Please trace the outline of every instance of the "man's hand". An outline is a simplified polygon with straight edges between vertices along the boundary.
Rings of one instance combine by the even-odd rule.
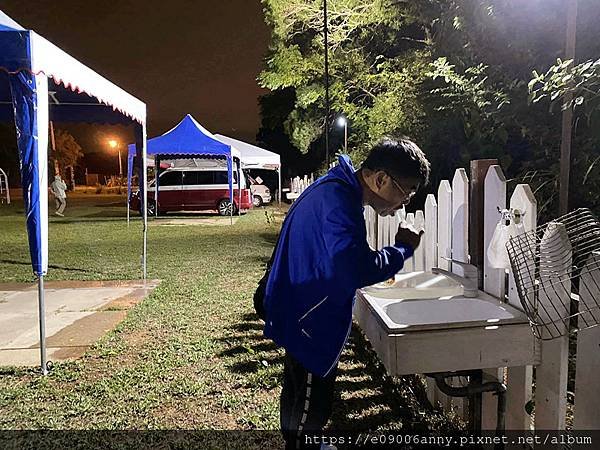
[[[424,233],[423,232],[419,233],[411,227],[403,227],[401,224],[396,234],[395,239],[395,244],[407,244],[411,246],[414,250],[419,246],[421,238]]]

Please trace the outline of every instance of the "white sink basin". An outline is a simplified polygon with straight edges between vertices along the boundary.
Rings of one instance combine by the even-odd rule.
[[[467,298],[463,296],[454,296],[437,298],[416,300],[406,300],[389,304],[384,307],[384,313],[394,325],[390,328],[411,329],[449,328],[456,328],[478,324],[482,326],[500,323],[528,323],[524,314],[509,305],[498,302],[494,299],[482,298]]]
[[[384,299],[420,299],[444,296],[449,295],[459,295],[463,293],[463,289],[461,285],[454,280],[443,275],[430,272],[417,271],[415,272],[396,274],[394,284],[389,284],[386,282],[380,283],[364,288],[363,291],[374,297]]]
[[[533,335],[526,315],[521,311],[481,291],[476,298],[468,298],[460,294],[417,299],[378,297],[373,295],[370,288],[358,291],[354,312],[355,317],[389,372],[396,375],[527,365],[539,363],[539,345]]]

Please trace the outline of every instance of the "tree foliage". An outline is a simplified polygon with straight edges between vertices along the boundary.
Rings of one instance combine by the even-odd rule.
[[[263,0],[266,20],[272,30],[272,39],[265,69],[259,77],[260,84],[271,91],[271,105],[284,91],[290,110],[281,118],[281,130],[299,152],[315,154],[322,162],[323,133],[329,126],[333,151],[341,149],[341,132],[332,127],[337,114],[344,114],[349,120],[349,145],[351,156],[359,163],[372,143],[385,134],[405,134],[416,140],[428,155],[434,168],[433,186],[439,179],[450,176],[454,168],[476,158],[499,158],[510,179],[531,183],[541,201],[541,210],[555,211],[561,128],[558,104],[571,91],[578,112],[574,135],[573,180],[586,180],[583,186],[574,182],[572,188],[572,205],[600,206],[590,189],[600,188],[598,153],[600,137],[596,121],[600,83],[600,41],[593,38],[600,12],[600,4],[592,0],[579,0],[579,53],[591,60],[579,65],[556,60],[564,53],[567,0],[328,0],[330,41],[331,117],[325,118],[322,0]],[[263,122],[263,135],[269,130]]]
[[[68,131],[57,129],[55,133],[55,151],[51,153],[51,157],[55,164],[57,163],[62,173],[67,167],[76,167],[79,160],[83,155],[82,149],[73,136]]]

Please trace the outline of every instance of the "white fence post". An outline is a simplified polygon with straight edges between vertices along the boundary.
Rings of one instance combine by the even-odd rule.
[[[413,257],[407,260],[404,266],[404,268],[403,272],[413,272],[415,269],[415,258]],[[406,216],[405,220],[406,224],[407,225],[411,228],[415,229],[415,214],[413,213],[407,213]]]
[[[452,239],[451,243],[452,253],[452,258],[464,262],[469,262],[468,240],[469,232],[469,181],[465,169],[461,168],[456,170],[452,183]],[[464,275],[463,268],[455,264],[451,270],[458,275]]]
[[[422,239],[419,245],[415,250],[414,259],[414,271],[425,271],[425,244]],[[424,232],[425,228],[425,219],[423,210],[418,210],[415,214],[415,230],[419,233]]]
[[[452,182],[452,204],[451,209],[452,213],[451,242],[451,246],[452,250],[451,255],[452,259],[464,262],[469,262],[469,251],[468,247],[469,241],[469,181],[465,169],[459,168],[455,172]],[[466,399],[459,397],[452,397],[451,402],[456,409],[460,417],[465,417],[466,413]],[[464,276],[464,269],[457,264],[452,264],[452,271],[460,276]],[[457,377],[452,377],[452,384],[457,385],[461,380]]]
[[[425,206],[425,233],[423,237],[423,242],[425,249],[425,270],[430,272],[433,267],[437,267],[438,261],[437,253],[438,243],[438,207],[434,194],[429,194],[426,199]]]
[[[522,430],[529,430],[531,426],[531,416],[526,412],[525,405],[532,400],[533,366],[510,367],[507,370],[507,386],[506,425],[507,429]],[[518,184],[515,189],[510,199],[510,208],[521,213],[521,218],[525,232],[535,232],[537,225],[537,203],[534,195],[529,185],[525,184]],[[512,270],[509,273],[508,303],[519,309],[523,310],[517,290]]]
[[[504,209],[506,205],[506,180],[499,165],[491,165],[484,179],[483,230],[483,249],[484,253],[483,264],[483,283],[484,291],[504,302],[505,270],[491,268],[487,256],[487,250],[500,217],[497,208]],[[489,393],[483,393],[482,398],[482,429],[495,429],[497,416],[497,397]],[[502,382],[504,377],[504,368],[488,368],[483,370],[484,378],[491,378]]]
[[[578,331],[577,342],[575,398],[574,430],[600,430],[600,414],[598,410],[600,403],[600,385],[598,381],[600,370],[600,326]],[[597,300],[600,296],[600,274],[598,270],[600,262],[600,253],[594,252],[589,258],[582,271],[580,286],[580,309],[584,311],[597,304]],[[596,323],[600,317],[600,310],[596,309],[589,312],[583,312],[578,319],[579,323]]]
[[[365,222],[367,234],[367,240],[369,244],[372,249],[377,249],[377,215],[374,209],[367,205],[364,209]]]
[[[549,325],[555,333],[565,333],[565,335],[551,340],[542,341],[542,363],[536,367],[535,426],[537,430],[564,430],[566,418],[568,350],[568,328],[562,321],[558,321],[553,324]],[[556,273],[569,273],[571,268],[572,250],[564,225],[557,223],[549,223],[540,244],[540,272],[539,313],[540,319],[544,324],[569,316],[571,286],[569,280],[562,280],[564,289],[556,288],[557,279]],[[549,331],[544,328],[542,332],[542,337],[550,337]]]
[[[450,184],[447,180],[443,180],[440,184],[438,190],[438,256],[437,267],[447,270],[450,270],[451,266],[450,262],[444,259],[444,257],[451,257],[452,240],[452,191]]]

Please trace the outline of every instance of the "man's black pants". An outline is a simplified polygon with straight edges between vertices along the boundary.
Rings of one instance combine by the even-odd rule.
[[[280,420],[281,428],[286,444],[286,450],[320,448],[320,443],[313,442],[312,435],[318,436],[330,417],[332,409],[334,386],[337,368],[332,369],[329,375],[325,377],[320,377],[308,371],[286,351],[284,362],[284,374],[283,387],[280,400]]]

